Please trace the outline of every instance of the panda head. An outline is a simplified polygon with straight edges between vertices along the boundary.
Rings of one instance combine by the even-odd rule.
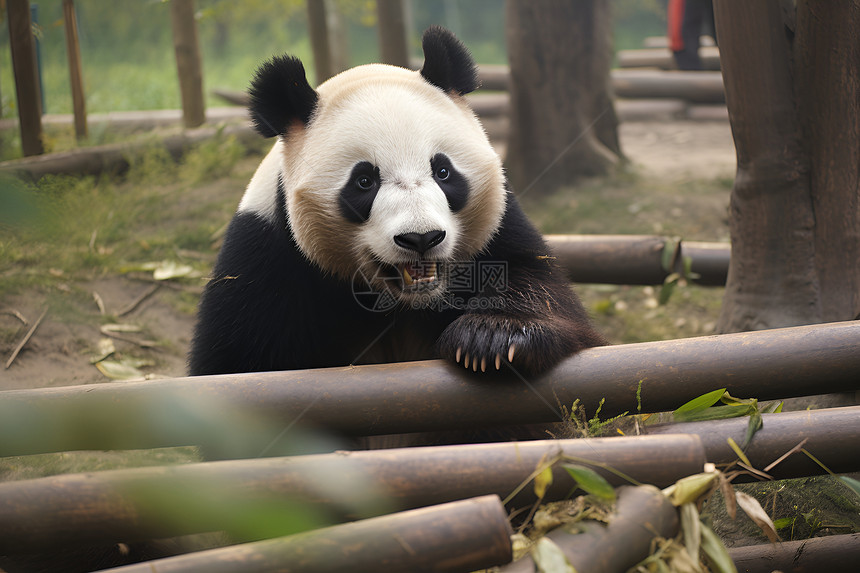
[[[337,75],[313,90],[306,80],[302,62],[290,57],[275,58],[259,68],[251,89],[251,115],[258,131],[266,137],[279,136],[280,164],[277,173],[284,190],[288,219],[294,238],[304,255],[326,272],[350,280],[360,272],[381,288],[396,288],[403,301],[414,304],[421,296],[425,301],[445,292],[445,264],[469,260],[486,247],[501,223],[506,197],[502,165],[480,124],[462,96],[478,87],[475,65],[467,49],[447,30],[432,27],[423,36],[425,63],[420,72],[381,64],[362,65]]]

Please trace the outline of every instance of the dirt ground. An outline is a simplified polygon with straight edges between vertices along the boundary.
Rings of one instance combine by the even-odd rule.
[[[151,288],[152,283],[128,276],[107,276],[86,284],[69,284],[67,300],[72,308],[57,311],[53,307],[8,369],[0,367],[0,390],[5,390],[106,382],[107,378],[90,363],[100,338],[98,308],[94,299],[96,293],[102,300],[109,316],[126,307]],[[655,121],[623,123],[620,129],[623,148],[638,173],[648,176],[675,180],[693,178],[733,177],[735,163],[734,148],[728,123],[721,121]],[[185,355],[193,328],[194,314],[177,311],[176,299],[179,295],[175,287],[166,284],[119,321],[140,326],[142,332],[119,336],[139,341],[144,339],[158,342],[153,348],[144,348],[133,342],[114,339],[118,354],[127,353],[151,362],[144,370],[151,376],[182,376],[185,372]],[[0,357],[5,363],[47,303],[40,298],[18,295],[0,302],[0,329],[18,331],[16,336],[0,341]],[[237,203],[243,189],[215,185],[216,192],[235,195]],[[90,320],[74,320],[71,316],[86,316]],[[211,193],[213,185],[208,183],[204,192]],[[28,320],[25,325],[19,317]],[[252,170],[252,163],[245,167]]]

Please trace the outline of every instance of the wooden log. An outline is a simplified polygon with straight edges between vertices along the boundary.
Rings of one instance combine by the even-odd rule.
[[[612,83],[616,97],[627,98],[680,98],[689,102],[706,104],[725,103],[725,94],[723,86],[722,75],[718,72],[674,71],[670,72],[650,70],[612,70]]]
[[[676,64],[671,51],[667,48],[653,48],[649,49],[619,50],[616,55],[619,68],[654,68],[662,70],[676,70]],[[704,71],[720,71],[719,48],[711,46],[703,46],[698,49]]]
[[[200,128],[165,137],[156,143],[149,141],[144,142],[111,144],[90,147],[0,163],[0,173],[6,173],[26,179],[37,180],[46,175],[59,174],[98,175],[103,173],[122,174],[127,170],[133,157],[147,152],[155,145],[162,145],[176,161],[192,147],[217,136],[233,136],[250,145],[259,141],[259,137],[249,125],[234,125],[222,129],[212,128]]]
[[[745,573],[770,573],[774,571],[781,571],[785,573],[817,573],[823,571],[860,571],[860,533],[854,533],[770,544],[730,548],[728,551],[738,570]]]
[[[762,415],[763,427],[755,435],[745,452],[757,469],[763,469],[782,456],[803,440],[808,439],[804,447],[835,473],[846,473],[860,470],[860,459],[847,454],[860,443],[860,406],[845,407]],[[750,419],[744,416],[739,418],[701,422],[667,424],[655,426],[646,426],[644,430],[648,435],[659,435],[679,433],[696,434],[702,439],[708,460],[715,463],[724,464],[735,460],[737,456],[726,441],[730,437],[738,444],[742,444]],[[818,474],[823,471],[814,461],[804,454],[797,453],[782,461],[768,472],[776,479],[786,479]]]
[[[658,537],[671,538],[677,534],[679,527],[679,517],[676,509],[660,490],[652,486],[620,487],[616,509],[610,517],[608,525],[593,521],[576,523],[580,532],[570,533],[562,526],[545,535],[560,548],[575,571],[594,573],[614,573],[628,570],[651,553],[653,540]],[[539,571],[532,559],[527,556],[510,565],[501,568],[499,573],[532,573]]]
[[[546,235],[546,240],[558,262],[567,270],[572,281],[580,283],[661,285],[670,273],[683,273],[684,258],[688,257],[691,261],[691,272],[700,276],[691,281],[703,285],[724,285],[730,258],[730,245],[719,243],[677,242],[658,236],[614,235]],[[674,252],[668,253],[671,262],[667,270],[663,265],[664,253],[668,248]]]
[[[380,53],[382,63],[403,67],[409,67],[409,52],[405,14],[403,0],[376,0]]]
[[[203,91],[203,78],[198,36],[195,18],[194,0],[170,0],[173,38],[181,96],[184,124],[186,128],[195,128],[205,123],[205,107]]]
[[[65,31],[73,106],[74,122],[76,138],[80,140],[87,138],[87,120],[80,47],[76,15],[73,0],[63,0],[64,27]]]
[[[28,0],[7,0],[6,4],[13,69],[15,79],[19,124],[21,133],[23,154],[28,157],[43,154],[41,115],[41,94],[39,84],[34,40]]]
[[[93,472],[0,483],[0,554],[24,553],[50,547],[116,543],[217,530],[234,531],[236,521],[243,522],[235,508],[275,506],[293,500],[329,519],[344,521],[492,494],[507,498],[539,468],[561,454],[604,466],[593,468],[615,486],[629,483],[604,468],[610,467],[637,480],[666,487],[681,478],[701,471],[706,458],[699,437],[690,435],[665,436],[621,437],[394,449],[244,460]],[[544,500],[564,499],[577,487],[569,473],[557,464]],[[528,507],[536,501],[532,487],[527,487],[510,503],[511,508]],[[170,519],[176,515],[195,515],[194,519]]]
[[[372,435],[468,429],[505,425],[557,422],[568,418],[557,405],[569,406],[578,398],[590,414],[604,401],[600,415],[607,417],[638,409],[637,393],[640,388],[642,412],[668,411],[709,391],[725,387],[734,395],[764,400],[856,390],[860,370],[860,321],[847,322],[586,349],[540,377],[526,381],[505,365],[507,374],[491,381],[440,360],[407,363],[337,367],[324,369],[226,375],[0,392],[0,456],[80,449],[142,448],[226,441],[231,434],[220,428],[230,412],[243,412],[242,422],[251,429],[256,421],[269,420],[280,428],[298,421],[348,435]]]
[[[627,69],[618,69],[611,72],[613,89],[617,97],[636,99],[645,98],[664,99],[682,99],[692,103],[712,104],[725,102],[721,73],[715,72],[692,72]],[[507,66],[479,66],[479,79],[481,83],[481,89],[507,91],[509,78],[509,70]]]
[[[504,508],[497,496],[487,496],[335,526],[292,536],[194,553],[111,569],[115,573],[231,573],[237,571],[252,573],[287,571],[291,573],[330,573],[338,571],[357,573],[436,571],[466,573],[507,563],[512,560],[511,531]]]

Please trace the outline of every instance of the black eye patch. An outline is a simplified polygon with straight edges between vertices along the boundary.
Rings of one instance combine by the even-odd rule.
[[[446,155],[439,153],[434,156],[430,161],[434,179],[446,196],[450,209],[455,212],[461,210],[466,204],[470,190],[468,183],[461,173],[455,170],[450,160]]]
[[[346,220],[356,223],[361,223],[368,220],[373,203],[381,184],[379,169],[369,162],[363,161],[354,166],[346,183],[340,192],[339,199],[340,211]]]

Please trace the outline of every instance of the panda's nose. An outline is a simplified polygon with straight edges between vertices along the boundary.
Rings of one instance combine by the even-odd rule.
[[[408,233],[397,235],[393,237],[394,242],[399,246],[405,249],[416,251],[421,257],[426,252],[443,241],[447,233],[442,230],[433,230],[425,233]]]

